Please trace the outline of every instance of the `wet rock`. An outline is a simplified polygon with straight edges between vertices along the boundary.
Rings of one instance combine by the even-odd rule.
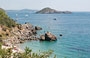
[[[56,41],[57,40],[56,36],[49,32],[48,32],[46,33],[44,34],[46,35],[41,35],[40,38],[40,40],[45,41]]]
[[[35,30],[42,30],[42,28],[37,26],[35,26]]]

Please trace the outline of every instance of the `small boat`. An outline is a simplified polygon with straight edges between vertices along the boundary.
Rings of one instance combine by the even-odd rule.
[[[62,34],[59,35],[62,36]]]
[[[18,14],[15,15],[18,16]]]
[[[56,18],[52,19],[55,20],[56,20]]]
[[[18,19],[18,14],[16,14],[16,20],[15,21],[19,20]]]

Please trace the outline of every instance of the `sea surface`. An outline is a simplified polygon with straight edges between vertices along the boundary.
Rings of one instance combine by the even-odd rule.
[[[50,31],[52,33],[57,36],[57,41],[47,42],[49,41],[42,41],[44,42],[36,41],[28,41],[22,44],[21,43],[21,47],[22,49],[26,47],[26,46],[33,50],[33,51],[38,52],[39,50],[44,51],[46,51],[50,49],[54,50],[54,54],[56,54],[57,58],[65,58],[63,57],[70,58],[90,58],[90,12],[74,12],[71,14],[38,14],[22,12],[16,12],[12,11],[11,13],[10,11],[6,13],[8,14],[8,15],[15,20],[17,20],[18,23],[24,24],[25,22],[29,22],[34,25],[37,26],[39,26],[43,28],[43,30],[39,31],[38,32],[39,35],[44,34],[44,32]],[[62,37],[58,35],[62,34],[63,35]],[[55,18],[56,18],[56,20],[52,20]]]

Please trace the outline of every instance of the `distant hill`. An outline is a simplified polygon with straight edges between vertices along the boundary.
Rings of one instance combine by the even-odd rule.
[[[4,11],[1,7],[0,9],[0,25],[3,25],[9,27],[14,27],[16,24],[17,23],[6,14],[5,9]]]
[[[21,10],[6,10],[6,12],[10,12],[21,13],[34,13],[38,10],[33,10],[27,9],[23,9]]]
[[[48,7],[45,7],[47,8],[43,8],[42,10],[35,12],[38,14],[51,14],[58,13],[58,14],[62,13],[66,14],[67,13],[72,13],[69,11],[58,11],[54,9],[52,9]]]
[[[25,9],[21,9],[23,10],[19,10],[19,12],[23,12],[30,13],[35,13],[37,10]]]

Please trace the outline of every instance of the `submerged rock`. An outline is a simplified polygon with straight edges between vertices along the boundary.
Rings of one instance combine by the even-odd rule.
[[[56,36],[49,32],[45,33],[45,35],[41,35],[40,38],[41,41],[56,41],[57,40]]]

